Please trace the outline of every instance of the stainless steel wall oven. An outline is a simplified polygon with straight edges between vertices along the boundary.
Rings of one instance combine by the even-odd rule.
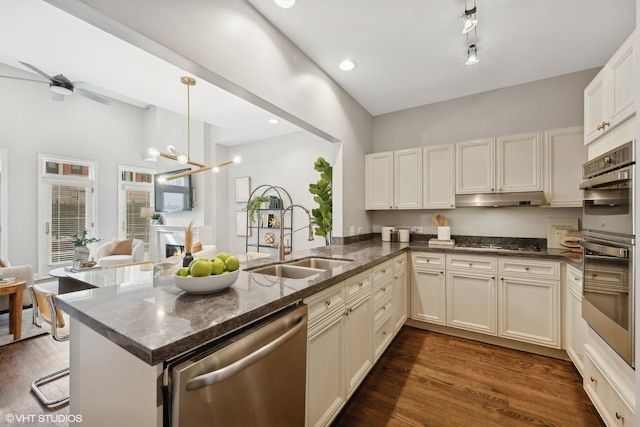
[[[620,355],[629,365],[634,366],[635,345],[634,340],[634,321],[635,317],[634,302],[635,285],[634,280],[634,258],[635,242],[633,182],[635,171],[634,143],[631,141],[586,163],[583,167],[583,226],[583,273],[584,283],[582,309],[582,315],[592,329]]]

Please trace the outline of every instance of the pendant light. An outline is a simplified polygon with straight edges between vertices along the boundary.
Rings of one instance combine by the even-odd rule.
[[[168,153],[164,153],[153,147],[148,150],[148,154],[153,157],[161,157],[176,161],[179,165],[184,165],[188,164],[197,167],[195,169],[168,176],[159,177],[159,181],[164,182],[201,172],[212,170],[217,173],[220,167],[235,163],[242,161],[238,155],[231,160],[225,161],[215,165],[208,165],[193,161],[190,156],[190,135],[191,137],[190,126],[191,122],[190,115],[190,87],[196,85],[196,81],[193,77],[184,76],[179,80],[187,86],[187,154],[180,153],[173,145],[168,145],[167,148]]]

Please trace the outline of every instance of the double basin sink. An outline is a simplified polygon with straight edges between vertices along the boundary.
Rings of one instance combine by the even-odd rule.
[[[285,278],[300,279],[347,264],[354,260],[332,258],[312,257],[308,257],[283,263],[270,265],[264,267],[260,267],[248,270],[249,272],[274,276]]]

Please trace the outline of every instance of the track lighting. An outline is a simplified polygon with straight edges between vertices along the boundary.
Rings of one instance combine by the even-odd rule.
[[[153,157],[162,157],[173,160],[182,165],[189,164],[198,168],[173,175],[160,177],[158,182],[164,182],[205,171],[210,170],[217,172],[221,166],[225,166],[234,163],[240,163],[240,157],[237,156],[232,160],[222,162],[216,165],[207,165],[193,161],[190,157],[190,87],[196,84],[195,78],[187,77],[181,77],[181,82],[187,86],[187,154],[180,153],[173,145],[167,145],[167,153],[160,152],[157,148],[153,147],[149,148],[148,154]]]
[[[465,64],[466,65],[473,65],[478,63],[479,61],[477,54],[477,48],[476,44],[472,44],[468,46],[467,53],[467,60]]]
[[[472,9],[466,10],[466,7],[464,12],[461,16],[463,20],[464,24],[462,32],[463,34],[467,34],[469,32],[474,29],[477,24],[478,20],[477,21],[476,13],[477,9],[475,5]]]

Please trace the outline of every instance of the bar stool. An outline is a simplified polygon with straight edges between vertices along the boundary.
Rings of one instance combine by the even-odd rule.
[[[54,304],[55,293],[35,285],[27,288],[32,296],[33,306],[33,321],[35,325],[44,329],[51,334],[54,340],[59,341],[66,341],[70,339],[69,330],[69,320],[68,316],[58,309]],[[39,387],[45,384],[51,382],[69,375],[69,367],[66,368],[53,372],[35,380],[31,384],[31,389],[36,395],[42,404],[50,408],[56,407],[65,404],[69,401],[69,394],[64,395],[57,398],[48,398]]]

